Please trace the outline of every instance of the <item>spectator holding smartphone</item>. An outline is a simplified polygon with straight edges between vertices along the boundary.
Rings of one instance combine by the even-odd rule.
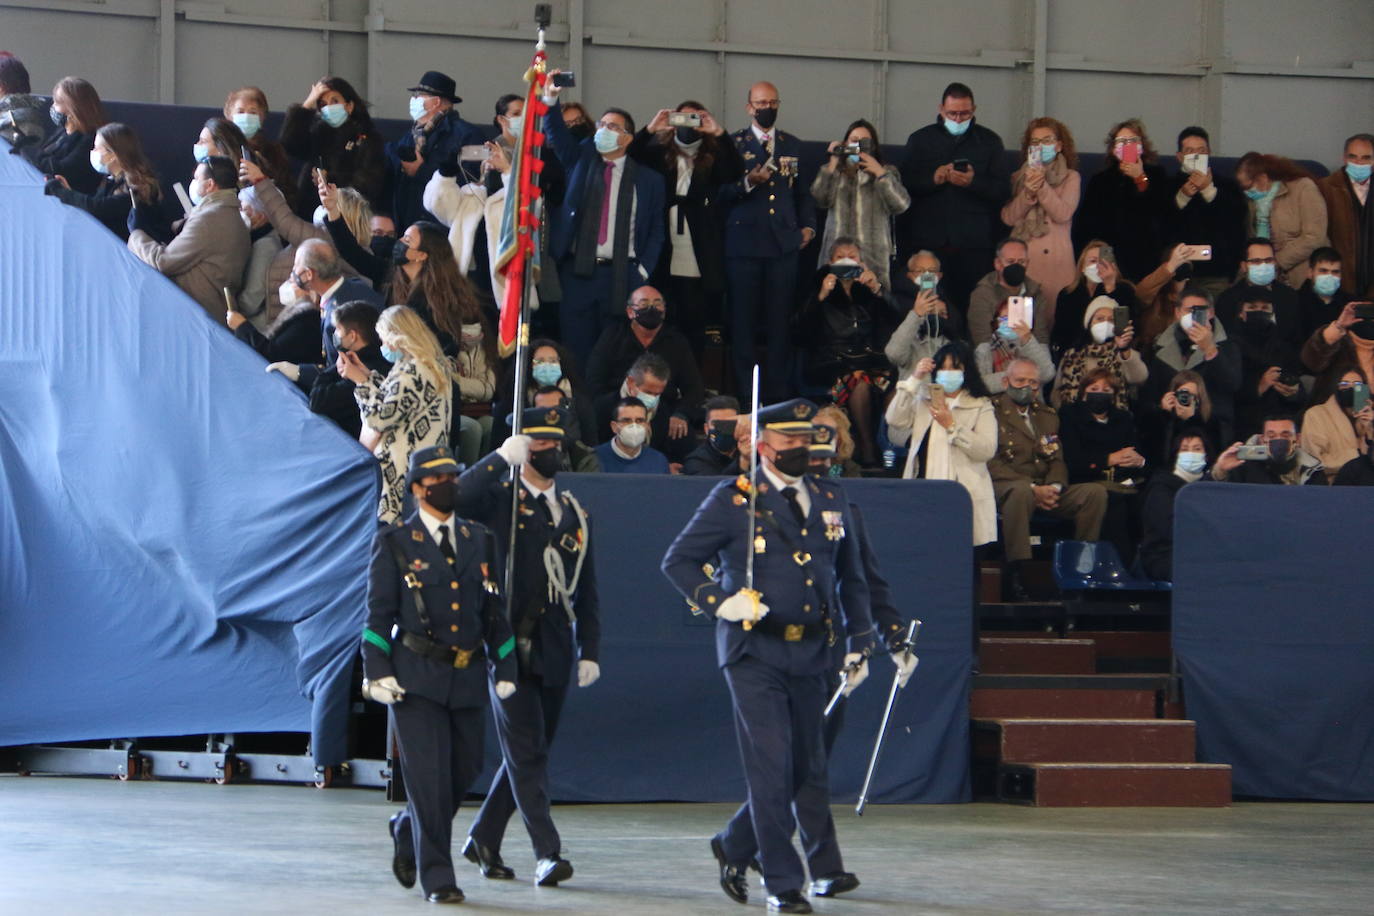
[[[1277,252],[1272,241],[1262,236],[1248,239],[1245,257],[1242,263],[1243,273],[1239,280],[1216,300],[1216,315],[1229,332],[1234,332],[1241,304],[1257,295],[1267,294],[1272,305],[1279,335],[1297,344],[1302,340],[1303,316],[1299,314],[1298,298],[1295,289],[1280,281],[1276,270]]]
[[[1232,338],[1240,352],[1242,363],[1242,384],[1236,395],[1237,435],[1247,436],[1258,430],[1264,416],[1280,412],[1297,412],[1304,407],[1306,398],[1298,379],[1300,367],[1297,347],[1278,332],[1269,291],[1256,288],[1243,304]]]
[[[1137,320],[1138,330],[1136,345],[1144,352],[1149,352],[1160,333],[1172,323],[1179,296],[1194,276],[1199,247],[1180,243],[1165,249],[1162,262],[1153,272],[1140,280],[1134,290],[1141,307]]]
[[[1217,297],[1235,278],[1244,249],[1245,237],[1246,200],[1235,180],[1214,174],[1210,166],[1210,137],[1203,127],[1191,126],[1183,129],[1178,136],[1176,156],[1180,168],[1169,180],[1163,215],[1164,240],[1171,246],[1184,245],[1197,252],[1201,249],[1210,249],[1211,258],[1191,261],[1191,280]]]
[[[1089,304],[1101,297],[1106,297],[1129,309],[1133,319],[1140,314],[1141,308],[1134,286],[1122,278],[1115,251],[1112,246],[1095,238],[1084,246],[1078,260],[1078,271],[1070,284],[1060,292],[1053,306],[1052,327],[1049,338],[1053,355],[1057,358],[1078,341]]]
[[[1249,201],[1248,231],[1250,236],[1270,239],[1274,250],[1276,278],[1295,290],[1307,279],[1308,258],[1316,248],[1328,245],[1328,218],[1326,204],[1313,176],[1290,159],[1251,151],[1242,156],[1236,167],[1236,179]]]
[[[1359,367],[1351,366],[1341,371],[1335,382],[1335,391],[1327,383],[1314,391],[1313,404],[1303,415],[1304,449],[1325,466],[1327,477],[1333,481],[1344,465],[1367,452],[1369,440],[1374,437],[1374,408],[1370,403],[1368,379]]]
[[[1235,398],[1242,382],[1242,359],[1236,344],[1228,338],[1225,328],[1216,319],[1209,294],[1199,287],[1189,286],[1181,292],[1174,320],[1160,336],[1147,363],[1149,377],[1141,397],[1148,404],[1159,404],[1177,373],[1185,369],[1197,372],[1205,381],[1221,442],[1227,441],[1234,435],[1235,415]]]
[[[1245,443],[1235,442],[1218,456],[1211,472],[1212,480],[1271,485],[1326,485],[1328,480],[1321,462],[1302,449],[1300,418],[1290,414],[1277,414],[1264,419],[1261,432],[1250,437]],[[1247,447],[1255,450],[1254,454],[1244,451]]]
[[[1374,377],[1374,301],[1349,301],[1336,319],[1312,334],[1301,351],[1302,362],[1311,371],[1318,374],[1327,373],[1334,365],[1357,364],[1367,378]]]
[[[1341,254],[1333,247],[1322,247],[1315,250],[1309,258],[1309,277],[1298,292],[1298,312],[1301,317],[1303,341],[1310,338],[1313,333],[1340,317],[1346,304],[1356,298],[1347,293],[1343,285],[1344,263]]]
[[[1011,322],[1008,317],[1009,302],[1005,299],[997,308],[993,322],[991,337],[978,345],[974,354],[978,369],[990,394],[997,394],[1004,390],[1006,383],[1006,370],[1017,359],[1030,362],[1037,367],[1037,386],[1050,382],[1055,378],[1055,369],[1047,347],[1035,338],[1023,321]]]
[[[1130,391],[1148,381],[1148,371],[1143,359],[1133,348],[1133,327],[1129,322],[1118,329],[1116,313],[1120,307],[1116,301],[1106,296],[1099,296],[1090,303],[1083,316],[1083,326],[1074,346],[1067,350],[1061,358],[1052,398],[1053,406],[1058,407],[1080,400],[1087,380],[1099,369],[1107,372],[1111,379],[1117,409],[1128,409]]]
[[[1139,279],[1154,269],[1164,239],[1160,224],[1168,183],[1164,171],[1157,163],[1157,155],[1141,119],[1131,118],[1116,124],[1106,137],[1106,156],[1103,168],[1089,180],[1073,229],[1074,241],[1083,249],[1091,239],[1101,239],[1115,250],[1122,275],[1131,280]]]
[[[1172,558],[1175,502],[1178,491],[1187,485],[1206,478],[1213,454],[1212,447],[1201,429],[1186,426],[1173,439],[1165,465],[1153,473],[1145,493],[1142,511],[1142,535],[1136,566],[1150,579],[1172,581]]]
[[[1049,342],[1053,303],[1047,300],[1039,283],[1028,276],[1029,247],[1026,242],[1013,238],[1003,240],[997,247],[992,271],[981,278],[969,298],[967,318],[971,343],[979,344],[991,337],[990,327],[998,304],[1012,296],[1029,297],[1034,300],[1033,333],[1043,344]]]
[[[1012,195],[1001,211],[1001,221],[1011,227],[1010,237],[1024,241],[1028,250],[1027,275],[1040,284],[1046,303],[1055,304],[1060,291],[1076,278],[1070,228],[1079,203],[1081,182],[1074,140],[1066,125],[1053,118],[1041,117],[1029,122],[1023,134],[1021,145],[1023,165],[1012,175]]]
[[[129,214],[135,200],[152,214],[160,213],[162,194],[158,180],[151,164],[145,155],[136,132],[125,124],[107,123],[97,130],[90,159],[92,165],[103,178],[93,193],[86,194],[72,189],[57,179],[47,182],[45,192],[56,197],[64,203],[88,211],[109,229],[127,242]]]
[[[285,150],[281,143],[269,137],[263,129],[269,114],[268,100],[263,90],[255,86],[244,86],[231,91],[226,98],[223,110],[224,117],[233,123],[246,139],[253,160],[283,193],[295,193],[290,179],[290,164]]]
[[[907,309],[902,320],[885,345],[884,352],[900,376],[909,374],[920,359],[932,355],[951,339],[967,340],[967,328],[959,311],[950,308],[943,291],[943,275],[940,259],[930,250],[919,250],[908,258],[906,272],[895,278],[891,297],[899,309]]]
[[[849,124],[842,141],[832,141],[827,148],[828,159],[812,183],[811,193],[817,204],[828,211],[821,244],[822,264],[829,262],[827,254],[838,238],[854,239],[864,255],[864,262],[877,278],[883,292],[891,288],[889,269],[894,250],[892,231],[893,219],[908,209],[911,200],[896,166],[884,163],[877,130],[870,122],[860,119]]]

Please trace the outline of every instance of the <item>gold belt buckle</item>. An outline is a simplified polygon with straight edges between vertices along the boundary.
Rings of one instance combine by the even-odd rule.
[[[796,551],[793,555],[794,561],[800,566],[804,566],[811,561],[812,557],[809,553],[802,551]]]
[[[407,572],[404,577],[405,584],[412,590],[419,590],[421,586],[420,582],[414,572]]]
[[[784,640],[788,642],[798,642],[802,640],[804,633],[806,627],[802,624],[794,624],[790,625],[786,625],[784,631]]]
[[[455,655],[453,663],[453,667],[457,669],[465,669],[469,666],[471,658],[476,650],[455,649]]]

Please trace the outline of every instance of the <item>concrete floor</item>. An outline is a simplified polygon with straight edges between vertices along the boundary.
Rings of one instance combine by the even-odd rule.
[[[873,806],[862,820],[841,806],[836,811],[847,866],[859,874],[864,886],[840,899],[813,901],[819,913],[1001,915],[1008,914],[1374,914],[1374,809],[1367,805],[1247,803],[1228,809],[1038,809],[1001,805]],[[377,914],[434,912],[416,894],[402,890],[390,876],[386,819],[392,809],[376,791],[245,785],[221,787],[190,783],[0,776],[0,913],[26,914],[188,912]],[[720,892],[706,841],[731,811],[726,805],[559,806],[555,813],[577,875],[560,889],[533,888],[527,842],[517,821],[505,849],[520,881],[488,882],[464,861],[458,873],[470,907],[486,913],[689,914],[762,912],[764,895],[754,876],[749,910],[732,903]],[[458,815],[457,846],[470,812]]]

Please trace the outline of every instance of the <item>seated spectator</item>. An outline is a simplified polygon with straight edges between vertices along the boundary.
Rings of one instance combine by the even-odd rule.
[[[397,233],[391,217],[373,212],[366,199],[355,189],[338,187],[332,183],[325,183],[316,187],[326,219],[325,229],[340,255],[353,271],[370,281],[375,289],[382,289],[391,278]]]
[[[677,419],[672,413],[673,407],[665,403],[665,394],[674,389],[671,367],[660,355],[646,351],[630,366],[617,389],[603,394],[594,401],[597,416],[603,430],[608,430],[618,402],[628,397],[635,397],[645,405],[650,426],[649,442],[657,450],[668,456],[670,462],[679,462],[695,447],[695,435],[672,436],[673,421]]]
[[[0,136],[17,149],[39,143],[47,135],[52,123],[47,112],[48,104],[42,97],[32,94],[29,74],[21,60],[8,52],[0,52]]]
[[[1193,245],[1177,244],[1168,249],[1160,266],[1136,284],[1135,295],[1141,304],[1137,320],[1137,334],[1135,344],[1144,354],[1150,352],[1159,336],[1174,321],[1174,313],[1182,290],[1189,285],[1195,273],[1196,264],[1202,263],[1194,259],[1201,253]]]
[[[1307,409],[1302,420],[1304,450],[1321,463],[1332,481],[1347,463],[1365,454],[1370,439],[1374,437],[1374,407],[1370,404],[1368,380],[1359,367],[1345,368],[1337,380],[1333,392],[1329,384],[1319,386],[1313,393],[1313,406]],[[1363,403],[1356,409],[1357,394]]]
[[[1070,483],[1099,483],[1108,493],[1107,509],[1103,521],[1102,538],[1113,542],[1124,563],[1130,564],[1134,551],[1134,533],[1139,527],[1139,493],[1149,473],[1132,414],[1119,406],[1121,392],[1117,390],[1114,375],[1106,368],[1098,368],[1084,375],[1081,398],[1060,408],[1060,435]]]
[[[725,264],[723,214],[717,190],[740,179],[746,168],[739,150],[718,122],[699,102],[684,101],[672,112],[661,110],[649,124],[638,132],[628,149],[628,155],[661,174],[669,192],[665,246],[656,268],[651,267],[651,282],[666,290],[671,312],[667,319],[682,330],[699,362],[704,352],[709,329],[719,334],[724,322]],[[668,121],[673,113],[697,114],[701,127],[672,127]]]
[[[683,460],[682,474],[696,476],[712,476],[730,473],[732,469],[738,469],[739,453],[735,437],[739,416],[739,403],[734,397],[722,395],[710,398],[703,404],[704,418],[702,443]]]
[[[828,389],[832,401],[848,412],[855,428],[860,464],[870,466],[877,463],[875,436],[876,415],[884,392],[891,382],[881,342],[889,338],[889,311],[878,275],[864,264],[862,250],[852,238],[840,237],[831,246],[827,266],[818,274],[818,289],[800,309],[797,319],[803,350],[803,378],[807,384]]]
[[[1361,133],[1348,138],[1343,146],[1343,166],[1317,182],[1326,206],[1330,246],[1337,250],[1348,269],[1342,282],[1342,288],[1347,294],[1363,299],[1374,298],[1374,205],[1369,196],[1371,171],[1374,167],[1374,134]]]
[[[1157,155],[1141,119],[1131,118],[1114,125],[1106,139],[1106,156],[1102,169],[1089,180],[1073,228],[1073,238],[1080,251],[1092,240],[1101,240],[1114,249],[1121,275],[1131,281],[1143,277],[1155,268],[1157,255],[1164,243],[1160,223],[1169,191],[1167,176],[1157,162]]]
[[[232,298],[240,290],[251,247],[250,234],[240,215],[237,191],[237,173],[231,161],[222,157],[212,157],[197,165],[189,190],[194,207],[171,242],[161,243],[148,231],[160,217],[150,208],[136,206],[131,209],[128,248],[143,261],[170,278],[205,310],[213,322],[223,322],[226,314],[225,288]]]
[[[1156,468],[1168,468],[1172,459],[1171,449],[1174,445],[1180,432],[1185,429],[1193,430],[1203,437],[1210,452],[1214,453],[1220,445],[1220,434],[1205,381],[1200,374],[1189,370],[1184,370],[1175,374],[1166,393],[1162,396],[1157,410],[1141,410],[1136,414],[1147,461]]]
[[[559,440],[560,461],[559,470],[581,473],[600,473],[603,469],[594,449],[583,442],[573,437],[566,437]],[[534,393],[532,406],[550,408],[566,408],[569,399],[559,388],[552,386],[538,388]]]
[[[660,396],[649,406],[654,422],[653,445],[680,462],[697,444],[691,429],[701,422],[705,395],[699,367],[689,342],[679,329],[665,323],[666,306],[663,295],[653,286],[641,286],[632,292],[624,311],[625,318],[606,328],[601,334],[591,352],[587,366],[588,384],[604,418],[617,399],[632,393],[625,386],[625,378],[636,361],[650,353],[666,363],[668,374],[663,379],[672,381],[655,394]]]
[[[268,117],[269,109],[267,98],[263,90],[255,86],[244,86],[232,91],[227,95],[223,110],[224,117],[230,120],[246,139],[252,159],[283,193],[288,196],[288,202],[294,190],[288,157],[281,143],[268,137],[262,129]]]
[[[648,412],[644,404],[638,397],[629,396],[619,399],[615,406],[610,426],[613,437],[595,449],[596,456],[605,473],[665,474],[670,472],[667,456],[647,444],[649,433],[649,421]]]
[[[247,139],[235,124],[226,118],[215,116],[206,120],[193,147],[193,159],[198,162],[204,161],[213,155],[230,159],[237,173],[242,159],[242,151],[247,145]]]
[[[1081,183],[1074,140],[1067,126],[1053,118],[1041,117],[1030,120],[1023,134],[1021,145],[1023,165],[1012,175],[1012,198],[1002,207],[1001,220],[1011,228],[1010,237],[1025,242],[1028,250],[1027,275],[1039,284],[1047,304],[1052,305],[1057,301],[1060,291],[1076,278],[1070,229],[1079,204]]]
[[[1103,297],[1112,300],[1114,305],[1130,308],[1133,321],[1140,315],[1142,308],[1133,285],[1122,278],[1114,249],[1109,244],[1093,239],[1083,249],[1078,260],[1078,270],[1069,285],[1061,291],[1053,305],[1050,336],[1051,354],[1056,359],[1062,358],[1067,349],[1076,345],[1080,338],[1089,304]]]
[[[1134,331],[1131,323],[1122,329],[1116,329],[1115,310],[1120,304],[1108,296],[1099,296],[1093,300],[1085,311],[1082,320],[1083,326],[1073,347],[1064,352],[1060,361],[1052,397],[1052,406],[1059,407],[1081,400],[1086,380],[1098,369],[1104,370],[1110,375],[1118,409],[1126,410],[1133,390],[1148,381],[1149,371],[1143,359],[1132,347]]]
[[[818,442],[823,435],[834,454],[828,456],[825,471],[828,476],[835,477],[858,478],[863,476],[861,466],[853,460],[855,445],[849,416],[841,409],[833,405],[828,405],[818,410],[813,419],[813,425],[819,429],[816,435]]]
[[[1299,383],[1301,367],[1297,347],[1279,334],[1268,291],[1261,288],[1253,288],[1251,296],[1243,303],[1232,337],[1241,355],[1242,380],[1235,398],[1236,412],[1236,435],[1246,437],[1258,431],[1264,415],[1302,410],[1306,397]]]
[[[356,385],[354,393],[363,423],[362,441],[382,463],[382,491],[378,509],[378,520],[385,525],[394,524],[401,515],[405,478],[410,453],[423,447],[448,444],[453,408],[450,366],[431,330],[417,314],[405,306],[391,306],[381,313],[377,326],[382,354],[392,365],[387,375],[369,370],[357,353],[344,351],[342,375]]]
[[[226,320],[228,326],[237,338],[250,346],[271,364],[281,363],[293,368],[303,365],[318,366],[323,360],[321,341],[321,311],[318,304],[306,294],[281,311],[265,331],[259,331],[241,312],[229,311]],[[290,378],[290,369],[282,373]],[[314,381],[313,372],[310,383]]]
[[[1242,442],[1235,442],[1218,456],[1211,472],[1212,480],[1244,483],[1281,485],[1326,485],[1328,480],[1321,462],[1302,449],[1300,421],[1295,415],[1276,415],[1264,419],[1261,432],[1249,438],[1244,444],[1252,446],[1264,446],[1267,452],[1263,458],[1241,458],[1238,453],[1242,446]]]
[[[1358,365],[1367,378],[1374,377],[1374,303],[1366,301],[1347,302],[1338,318],[1313,333],[1301,351],[1302,362],[1312,372],[1321,376],[1331,371],[1333,366]],[[1361,308],[1372,316],[1362,318],[1357,312]]]
[[[1309,259],[1309,278],[1298,291],[1297,310],[1302,322],[1302,340],[1306,341],[1314,333],[1339,318],[1345,306],[1353,298],[1343,287],[1344,266],[1341,255],[1332,247],[1322,247],[1315,250]]]
[[[131,127],[117,123],[107,123],[97,131],[90,159],[92,166],[102,177],[97,189],[91,195],[73,190],[57,179],[48,182],[44,191],[55,196],[64,203],[87,211],[97,218],[111,231],[127,242],[129,234],[128,223],[132,197],[136,195],[140,207],[150,210],[150,217],[158,212],[162,205],[162,190],[151,163],[145,156],[137,135]],[[169,233],[171,227],[161,226],[158,236]]]
[[[1188,484],[1207,478],[1206,470],[1211,460],[1212,448],[1202,430],[1185,426],[1173,439],[1165,464],[1154,472],[1145,491],[1142,513],[1142,535],[1136,565],[1148,578],[1172,582],[1172,560],[1175,500],[1179,490]]]
[[[1216,320],[1209,295],[1202,288],[1189,286],[1182,292],[1175,314],[1175,320],[1160,336],[1148,361],[1149,380],[1142,394],[1142,401],[1147,404],[1159,404],[1177,372],[1187,369],[1195,371],[1205,380],[1221,443],[1232,438],[1235,420],[1235,399],[1242,381],[1242,359],[1238,346],[1227,337],[1225,328]],[[1198,317],[1207,319],[1199,322],[1194,315],[1195,308]]]
[[[49,114],[57,129],[42,142],[18,147],[19,153],[48,178],[57,179],[70,189],[85,194],[95,194],[102,177],[93,167],[90,160],[96,132],[109,121],[95,87],[85,80],[74,77],[65,77],[54,86]]]
[[[449,76],[439,71],[426,71],[418,84],[407,89],[411,94],[408,113],[413,126],[407,134],[385,145],[386,166],[391,197],[390,211],[400,226],[422,221],[435,222],[435,217],[421,204],[424,190],[440,165],[457,161],[462,147],[485,144],[487,133],[461,117],[456,106],[463,101],[456,93],[456,82]]]
[[[1234,179],[1215,175],[1211,168],[1210,137],[1205,129],[1191,125],[1179,133],[1176,156],[1180,166],[1168,183],[1168,198],[1164,201],[1163,238],[1173,249],[1183,245],[1190,249],[1211,248],[1211,258],[1192,261],[1188,279],[1217,298],[1238,274],[1246,237],[1244,227],[1247,211],[1246,199]],[[1144,277],[1137,287],[1141,298],[1147,301],[1152,297],[1144,292]],[[1146,331],[1142,324],[1142,342]]]
[[[496,371],[499,364],[496,333],[485,313],[478,307],[465,316],[460,328],[456,352],[450,355],[457,391],[455,395],[455,410],[462,411],[457,436],[457,453],[466,465],[474,464],[485,452],[485,441],[492,426],[490,408],[496,393]]]
[[[1216,300],[1216,314],[1229,333],[1234,331],[1242,302],[1251,300],[1262,291],[1267,293],[1272,304],[1279,335],[1295,344],[1300,342],[1304,320],[1299,311],[1297,294],[1293,288],[1278,281],[1275,268],[1276,252],[1271,242],[1264,238],[1252,238],[1247,242],[1245,258],[1242,263],[1245,274]]]
[[[394,270],[388,297],[391,304],[407,306],[422,318],[436,335],[445,354],[451,356],[457,355],[463,325],[477,320],[480,307],[473,285],[459,270],[445,230],[437,223],[423,221],[409,225],[393,249]]]
[[[362,426],[361,414],[354,395],[355,383],[343,374],[349,362],[342,357],[344,353],[354,353],[368,372],[388,375],[392,365],[381,353],[381,342],[376,329],[380,313],[374,304],[362,300],[340,303],[331,314],[332,338],[340,357],[317,375],[309,391],[310,411],[329,418],[355,440],[360,437]]]
[[[938,351],[933,359],[921,359],[913,373],[900,381],[886,412],[889,438],[897,445],[910,444],[902,478],[954,480],[966,488],[973,503],[973,547],[978,547],[996,540],[996,503],[987,463],[997,452],[997,421],[989,397],[966,344],[954,341]]]
[[[565,428],[568,437],[592,446],[599,443],[594,400],[591,391],[583,380],[575,357],[558,341],[537,337],[529,343],[530,364],[526,374],[525,393],[526,407],[533,406],[534,392],[543,387],[558,387],[568,400],[563,406],[569,411],[569,422]],[[508,420],[513,411],[515,370],[514,366],[506,373],[501,396],[497,401],[494,413],[493,441],[503,441],[508,437],[510,428]]]
[[[817,173],[810,190],[816,203],[828,211],[820,248],[824,260],[841,239],[851,240],[862,253],[861,262],[876,276],[881,292],[890,289],[889,266],[894,253],[892,233],[893,218],[907,210],[911,202],[897,166],[884,163],[876,128],[866,120],[858,119],[847,128],[843,140],[829,143],[826,162]]]
[[[1008,317],[1008,301],[998,305],[993,322],[993,334],[990,339],[979,344],[975,350],[975,360],[986,387],[991,394],[997,394],[1004,390],[1006,369],[1017,359],[1028,360],[1037,366],[1038,384],[1047,383],[1055,378],[1055,369],[1048,348],[1034,337],[1030,328],[1023,323],[1010,324]]]
[[[1043,343],[1049,343],[1055,303],[1046,301],[1040,283],[1027,277],[1028,247],[1025,242],[1010,238],[1002,241],[997,248],[992,271],[980,279],[970,295],[967,322],[971,342],[976,345],[990,339],[992,322],[997,306],[1011,296],[1025,296],[1034,298],[1034,326],[1031,332]]]
[[[1038,397],[1042,379],[1039,363],[1024,357],[1015,357],[1004,367],[1003,392],[992,399],[998,428],[998,447],[988,466],[1002,520],[1002,536],[1008,575],[1008,589],[1013,601],[1029,600],[1022,577],[1022,564],[1031,558],[1030,523],[1035,510],[1075,521],[1075,540],[1097,541],[1107,504],[1107,492],[1099,482],[1070,484],[1059,436],[1060,416]]]
[[[237,298],[234,310],[244,316],[260,331],[264,331],[271,323],[268,313],[269,298],[276,303],[275,311],[280,312],[279,291],[268,291],[273,265],[283,251],[282,242],[262,208],[252,186],[240,189],[238,196],[241,214],[249,228],[251,245],[249,261],[245,269],[242,288]]]
[[[367,105],[348,81],[338,77],[326,77],[314,84],[304,102],[288,106],[280,140],[286,152],[302,165],[296,181],[295,212],[308,219],[319,204],[315,174],[317,166],[324,174],[324,180],[339,187],[353,187],[361,193],[375,209],[383,205],[386,175],[383,145],[369,114]]]
[[[1236,168],[1236,179],[1249,201],[1248,234],[1253,238],[1268,238],[1273,245],[1277,279],[1294,289],[1299,288],[1308,276],[1308,259],[1316,248],[1328,245],[1328,219],[1325,202],[1313,176],[1291,160],[1279,156],[1248,152],[1240,159]]]
[[[1348,462],[1341,468],[1332,482],[1335,486],[1374,486],[1374,440],[1366,440],[1365,445],[1365,450],[1363,455]]]
[[[901,309],[909,300],[912,304],[884,347],[884,354],[897,371],[898,377],[909,375],[920,360],[931,357],[949,341],[967,339],[967,330],[960,311],[950,309],[941,288],[942,277],[940,260],[931,252],[924,250],[915,253],[908,259],[907,274],[895,280],[893,298]]]

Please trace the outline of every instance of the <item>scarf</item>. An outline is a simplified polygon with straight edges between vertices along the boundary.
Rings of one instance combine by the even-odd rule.
[[[1111,372],[1114,389],[1114,404],[1118,409],[1128,410],[1127,395],[1128,385],[1122,372],[1122,364],[1114,342],[1110,340],[1101,344],[1093,343],[1073,349],[1065,353],[1061,366],[1062,380],[1056,384],[1062,395],[1062,402],[1066,404],[1081,400],[1082,377],[1093,369],[1100,366]]]
[[[1283,185],[1281,181],[1273,181],[1268,192],[1261,197],[1253,200],[1255,233],[1255,237],[1270,238],[1271,234],[1270,218],[1273,204],[1276,197]]]
[[[1042,205],[1037,201],[1011,229],[1010,238],[1024,241],[1046,235],[1050,228],[1050,221]],[[1046,183],[1053,187],[1058,187],[1067,176],[1068,171],[1063,155],[1058,155],[1044,169]],[[1023,193],[1027,168],[1024,167],[1016,172],[1014,179],[1013,196]]]
[[[991,348],[992,369],[994,374],[1001,374],[1005,369],[1018,355],[1018,350],[1016,346],[1010,344],[995,336]]]

